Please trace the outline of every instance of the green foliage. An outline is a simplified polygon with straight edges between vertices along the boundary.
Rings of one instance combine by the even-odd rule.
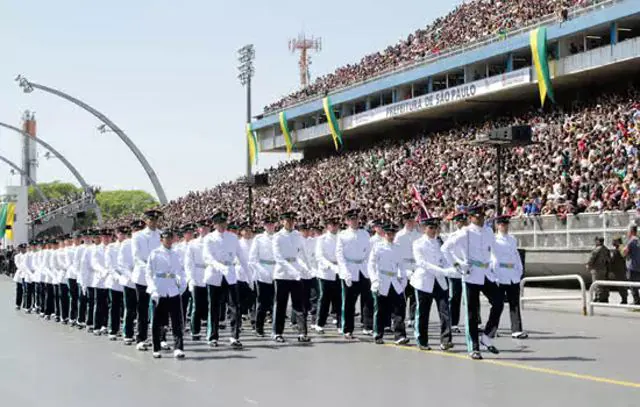
[[[58,181],[54,181],[49,183],[38,183],[39,187],[47,197],[49,199],[64,199],[70,196],[82,193],[82,189],[72,184]],[[42,201],[41,197],[38,195],[33,186],[29,186],[28,195],[29,202],[38,202]]]
[[[98,193],[96,197],[99,206],[105,219],[112,219],[136,213],[140,213],[145,210],[159,205],[155,198],[145,191],[137,190],[116,190],[114,191],[106,191]]]

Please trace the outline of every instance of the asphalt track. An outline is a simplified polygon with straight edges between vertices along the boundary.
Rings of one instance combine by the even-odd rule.
[[[314,336],[311,345],[299,345],[291,332],[288,344],[276,345],[267,338],[253,338],[247,330],[242,340],[246,349],[236,352],[225,345],[213,350],[204,345],[185,341],[186,360],[175,360],[170,353],[155,361],[149,352],[139,352],[131,347],[16,311],[13,307],[14,285],[9,279],[0,276],[0,320],[3,328],[0,343],[0,405],[9,406],[171,406],[190,405],[227,406],[424,406],[433,405],[506,407],[511,406],[640,406],[640,355],[638,343],[640,318],[585,317],[578,314],[525,310],[523,317],[530,339],[514,340],[505,336],[495,339],[501,355],[485,355],[485,361],[472,361],[467,357],[463,336],[456,335],[454,352],[420,351],[414,346],[374,345],[369,338],[350,344],[329,330],[323,337]],[[503,315],[503,328],[508,324],[508,315]],[[431,331],[435,338],[436,324],[432,322]]]

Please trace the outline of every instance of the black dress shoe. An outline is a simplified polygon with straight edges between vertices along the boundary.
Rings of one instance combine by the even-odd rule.
[[[487,346],[487,350],[491,353],[494,354],[498,354],[500,353],[498,349],[495,346],[491,345],[489,346]]]
[[[300,335],[299,337],[298,335],[298,342],[307,343],[311,342],[311,340],[308,336],[304,335]]]
[[[286,342],[283,336],[279,335],[277,335],[276,337],[275,335],[274,341],[278,343],[284,343]]]
[[[478,351],[473,351],[470,355],[471,359],[476,360],[482,360],[483,358],[480,352]]]
[[[379,344],[380,345],[384,344],[384,340],[381,338],[376,338],[374,341],[375,344]]]
[[[443,351],[447,351],[452,348],[454,347],[453,343],[444,343],[440,344],[440,350]]]

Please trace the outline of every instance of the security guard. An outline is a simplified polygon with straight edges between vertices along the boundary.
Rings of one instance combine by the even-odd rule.
[[[158,223],[162,212],[158,210],[148,210],[144,212],[146,228],[133,234],[131,247],[134,264],[132,279],[136,286],[137,300],[137,325],[136,348],[140,351],[145,351],[147,347],[146,342],[148,336],[149,308],[149,295],[147,292],[147,284],[144,277],[147,273],[147,261],[152,250],[160,247],[160,231],[158,228]]]
[[[417,269],[410,279],[410,284],[415,291],[417,302],[415,329],[416,340],[419,347],[424,350],[430,350],[428,339],[429,318],[432,303],[435,299],[440,319],[440,349],[445,351],[453,347],[452,340],[451,320],[449,310],[449,294],[447,282],[447,277],[457,274],[456,270],[447,262],[441,250],[441,243],[438,237],[439,218],[424,218],[421,223],[424,229],[424,235],[413,244],[413,251]]]
[[[174,234],[171,230],[161,231],[161,246],[151,251],[146,269],[146,276],[147,288],[152,304],[151,314],[152,328],[153,357],[158,359],[162,356],[160,352],[164,348],[161,343],[164,321],[171,320],[172,334],[175,342],[174,347],[174,358],[184,358],[182,307],[181,295],[187,289],[186,277],[181,265],[178,253],[172,249]]]
[[[342,332],[345,338],[349,340],[353,339],[355,305],[359,297],[362,304],[363,335],[369,335],[373,334],[372,302],[371,286],[367,270],[367,263],[370,251],[369,235],[366,231],[360,228],[357,208],[345,212],[345,218],[348,228],[338,234],[336,249],[336,257],[342,281],[343,298],[342,309]]]
[[[330,306],[332,305],[334,309],[341,309],[341,283],[339,277],[339,270],[336,255],[336,249],[339,220],[334,218],[329,218],[326,222],[326,232],[317,239],[315,257],[318,264],[318,268],[317,275],[319,283],[318,314],[317,322],[313,329],[319,333],[324,333],[324,329],[329,313]],[[341,325],[340,314],[338,314],[337,323],[338,330]]]
[[[460,270],[465,276],[465,282],[467,294],[467,313],[469,321],[469,330],[472,348],[470,356],[473,360],[482,359],[480,351],[480,343],[484,344],[488,351],[495,354],[499,353],[498,349],[493,345],[492,340],[496,333],[504,304],[497,285],[497,278],[491,267],[491,256],[495,249],[495,238],[493,232],[484,225],[485,215],[485,207],[479,204],[469,207],[468,212],[471,224],[465,227],[461,231],[450,238],[451,242],[447,247],[443,246],[443,251],[447,260]],[[491,305],[490,314],[481,339],[479,337],[478,327],[479,313],[479,295],[481,291],[485,294]]]
[[[246,258],[239,244],[238,237],[234,234],[226,230],[228,214],[222,211],[217,211],[211,219],[215,229],[204,238],[203,247],[203,260],[207,266],[205,270],[204,279],[207,286],[209,303],[208,338],[209,346],[214,347],[218,346],[220,309],[223,301],[228,296],[229,304],[231,329],[230,346],[241,349],[242,345],[239,339],[242,323],[236,269],[233,262],[237,257],[242,270],[249,270]],[[247,276],[248,281],[252,278]]]
[[[403,256],[399,247],[394,241],[399,227],[392,224],[388,224],[383,227],[385,234],[385,241],[378,244],[372,248],[368,262],[368,273],[371,280],[371,288],[374,305],[374,340],[376,344],[383,344],[384,326],[387,320],[391,317],[395,344],[402,345],[409,343],[406,333],[404,320],[406,311],[406,304],[404,294],[407,282],[406,268],[402,266]]]
[[[274,303],[274,288],[273,279],[275,263],[273,252],[273,238],[275,233],[276,221],[272,216],[266,216],[263,220],[265,231],[255,237],[249,255],[249,264],[253,273],[253,278],[256,282],[257,300],[255,320],[255,328],[257,337],[264,337],[264,327],[267,314],[273,307]]]
[[[523,272],[523,268],[520,256],[517,247],[517,242],[515,238],[508,234],[510,218],[509,216],[500,216],[495,219],[497,227],[495,250],[492,260],[492,266],[498,278],[500,294],[501,299],[506,296],[509,305],[512,337],[516,339],[524,339],[528,337],[527,333],[523,331],[520,307],[520,282]]]
[[[410,279],[415,269],[415,260],[413,256],[413,243],[420,238],[420,233],[416,227],[416,213],[406,213],[402,215],[404,226],[396,235],[394,243],[398,246],[402,259],[401,265],[405,270],[406,276]],[[412,287],[408,286],[405,295],[409,308],[409,320],[407,325],[411,327],[414,323],[416,308],[416,300],[414,291]]]
[[[197,222],[198,237],[188,242],[186,247],[185,258],[185,271],[189,289],[191,293],[193,303],[191,310],[192,311],[190,319],[192,340],[199,341],[201,337],[201,326],[202,320],[206,318],[208,314],[208,303],[207,286],[204,279],[206,265],[203,259],[203,243],[205,238],[209,232],[209,221],[204,219]]]
[[[307,327],[303,278],[310,276],[307,260],[305,254],[304,240],[299,232],[294,229],[296,214],[292,212],[285,212],[280,215],[283,227],[273,238],[273,254],[275,262],[274,274],[275,298],[273,329],[274,340],[279,343],[285,342],[283,335],[285,318],[288,300],[291,296],[292,312],[295,316],[299,342],[307,343],[311,341],[307,334]]]

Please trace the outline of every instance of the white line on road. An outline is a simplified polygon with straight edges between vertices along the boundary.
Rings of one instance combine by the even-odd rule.
[[[257,401],[246,397],[244,397],[244,401],[246,401],[248,403],[255,405],[259,404],[258,403]]]
[[[139,364],[141,363],[141,361],[135,358],[124,354],[113,352],[112,351],[112,355],[121,359],[127,360],[127,361]]]
[[[196,382],[196,380],[190,377],[182,375],[171,370],[165,369],[163,369],[163,372],[175,377],[191,383]]]

